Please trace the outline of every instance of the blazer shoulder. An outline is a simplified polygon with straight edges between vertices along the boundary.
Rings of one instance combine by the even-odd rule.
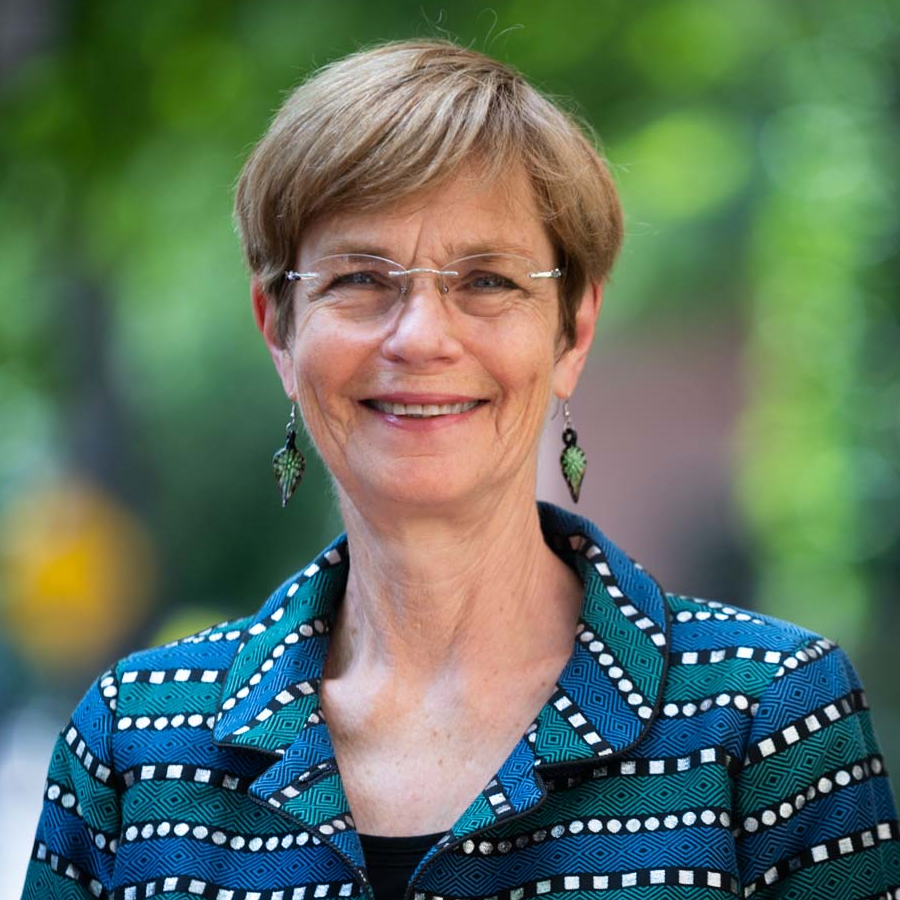
[[[731,645],[741,644],[776,651],[796,650],[808,646],[834,646],[832,642],[817,633],[793,623],[756,611],[718,601],[667,592],[666,601],[673,629],[673,648],[699,642],[704,644],[712,640],[726,641]]]
[[[129,673],[168,673],[181,671],[194,672],[198,670],[213,671],[227,671],[238,650],[245,630],[252,621],[252,616],[239,619],[226,621],[166,644],[133,652],[119,660],[115,667],[115,673],[119,681],[130,681]]]

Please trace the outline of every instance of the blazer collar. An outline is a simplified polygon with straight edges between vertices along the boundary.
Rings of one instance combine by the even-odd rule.
[[[668,621],[665,597],[658,583],[588,521],[543,502],[538,506],[546,542],[582,577],[585,597],[571,655],[554,692],[494,780],[453,828],[456,835],[472,831],[540,802],[545,792],[537,772],[589,762],[604,762],[626,751],[643,737],[659,709],[668,656]],[[251,785],[251,793],[292,815],[336,846],[357,869],[362,867],[362,855],[337,771],[331,739],[320,709],[319,694],[331,625],[345,588],[349,563],[346,536],[341,536],[308,566],[277,589],[245,629],[223,686],[213,737],[216,743],[269,753],[281,758]]]

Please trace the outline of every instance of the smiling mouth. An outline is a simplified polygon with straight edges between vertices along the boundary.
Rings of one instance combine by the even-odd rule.
[[[365,404],[378,411],[389,415],[419,418],[425,418],[464,413],[480,405],[483,401],[477,400],[468,402],[448,404],[406,404],[380,401],[376,400],[366,400]]]

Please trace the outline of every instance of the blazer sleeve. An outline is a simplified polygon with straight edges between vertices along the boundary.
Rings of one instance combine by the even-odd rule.
[[[844,652],[826,640],[806,639],[785,659],[759,700],[745,757],[737,781],[733,822],[744,895],[757,899],[830,897],[854,900],[900,896],[900,848],[896,810],[884,764],[873,732],[869,709],[857,675]]]
[[[114,673],[110,671],[100,677],[90,688],[56,741],[50,761],[42,811],[22,896],[23,900],[80,900],[84,898],[105,898],[111,884],[121,820],[119,792],[112,754],[112,738],[116,722],[115,712],[117,685]]]

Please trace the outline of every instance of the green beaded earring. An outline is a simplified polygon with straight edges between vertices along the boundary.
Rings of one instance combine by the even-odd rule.
[[[568,397],[563,404],[563,412],[565,421],[562,436],[564,447],[560,459],[562,473],[574,502],[578,502],[580,491],[586,468],[586,455],[583,449],[577,445],[577,433],[572,427]]]
[[[297,431],[296,426],[296,406],[292,402],[290,417],[287,425],[285,445],[274,454],[272,464],[275,477],[281,491],[282,507],[286,506],[288,501],[302,478],[305,468],[305,459],[302,453],[296,446]]]

